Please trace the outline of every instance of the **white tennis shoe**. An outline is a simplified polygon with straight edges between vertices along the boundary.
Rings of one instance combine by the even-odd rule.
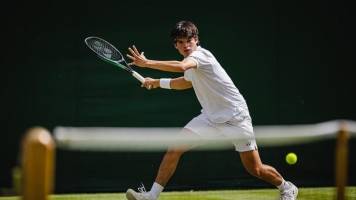
[[[126,196],[127,200],[157,200],[153,198],[150,194],[151,193],[145,192],[137,192],[132,189],[128,189],[126,193]]]
[[[295,185],[288,181],[287,183],[289,186],[280,193],[280,200],[296,200],[297,198],[298,193],[298,189]]]

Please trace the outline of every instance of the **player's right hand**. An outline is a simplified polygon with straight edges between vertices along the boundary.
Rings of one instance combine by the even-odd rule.
[[[145,81],[141,86],[142,87],[144,87],[149,90],[152,89],[158,88],[159,86],[159,79],[153,79],[149,77],[147,77],[146,76]]]

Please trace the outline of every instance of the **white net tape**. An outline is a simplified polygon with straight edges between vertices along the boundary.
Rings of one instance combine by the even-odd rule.
[[[199,145],[199,149],[222,149],[231,147],[231,141],[237,140],[241,138],[223,136],[219,135],[214,135],[207,137],[200,137],[190,134],[181,134],[181,128],[131,128],[97,127],[56,127],[54,130],[54,136],[58,147],[64,149],[91,151],[136,151],[159,150],[164,150],[170,147],[178,147],[184,145]],[[254,130],[256,139],[259,146],[273,146],[304,143],[333,138],[342,128],[351,133],[351,136],[356,134],[356,122],[348,120],[335,120],[316,124],[298,125],[284,125],[262,126],[255,126]]]

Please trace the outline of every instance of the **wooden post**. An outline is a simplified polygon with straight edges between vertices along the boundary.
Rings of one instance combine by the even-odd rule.
[[[54,174],[54,170],[55,144],[49,132],[45,129],[41,127],[34,127],[27,131],[22,144],[22,168],[23,172],[22,181],[22,200],[46,200],[50,197],[47,196],[52,193],[53,189]]]
[[[335,169],[336,169],[335,173],[336,187],[336,200],[346,200],[345,195],[345,187],[347,186],[348,166],[348,142],[349,136],[346,125],[343,122],[340,127],[340,130],[337,135],[336,154],[335,152],[336,158],[335,157],[336,164]]]

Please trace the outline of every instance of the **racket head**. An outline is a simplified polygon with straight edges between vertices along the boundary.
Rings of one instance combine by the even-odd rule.
[[[93,36],[91,36],[86,38],[85,37],[85,41],[86,45],[102,59],[105,61],[118,66],[126,70],[131,72],[133,70],[127,65],[126,61],[120,51],[114,46],[105,40],[101,38]]]

